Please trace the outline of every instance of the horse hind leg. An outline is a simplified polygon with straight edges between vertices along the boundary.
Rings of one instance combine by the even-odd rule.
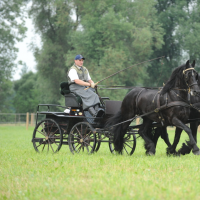
[[[156,148],[159,137],[161,137],[164,141],[168,147],[171,147],[171,143],[170,143],[167,131],[167,128],[165,127],[158,127],[154,129],[154,133],[151,133],[152,137],[152,140],[155,146],[155,148]]]
[[[168,147],[171,147],[171,143],[170,143],[167,131],[167,128],[165,127],[157,127],[155,130],[154,136],[153,137],[153,141],[155,145],[155,149],[157,145],[157,142],[160,136],[161,136],[161,137],[164,141]]]
[[[153,142],[149,137],[148,135],[149,127],[151,126],[152,122],[151,120],[147,119],[143,119],[143,123],[138,132],[141,137],[143,138],[145,143],[144,146],[146,150],[146,155],[155,155],[155,146]]]
[[[158,140],[161,135],[160,130],[161,132],[161,128],[159,127],[155,128],[156,129],[152,128],[149,130],[148,131],[148,136],[150,137],[153,142],[155,146],[155,150],[156,149],[157,143]]]

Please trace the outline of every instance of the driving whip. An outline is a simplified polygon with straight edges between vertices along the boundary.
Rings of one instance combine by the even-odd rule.
[[[155,58],[150,60],[144,61],[140,63],[138,63],[136,64],[121,70],[103,79],[95,83],[95,86],[99,83],[117,74],[127,69],[134,67],[134,66],[142,64],[146,62],[151,62],[151,61],[165,57],[166,56],[160,56],[162,57]],[[83,89],[85,90],[89,88],[88,86],[87,88]]]

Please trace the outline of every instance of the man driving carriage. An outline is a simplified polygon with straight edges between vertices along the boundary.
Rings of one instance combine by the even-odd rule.
[[[83,66],[83,63],[85,59],[81,54],[75,56],[74,62],[73,66],[69,69],[68,74],[68,79],[69,87],[71,92],[75,93],[81,97],[83,104],[83,110],[88,110],[90,114],[94,117],[99,117],[103,115],[104,113],[105,112],[101,109],[100,108],[100,101],[98,96],[94,91],[95,85],[90,76],[89,72],[86,67]],[[89,89],[85,90],[83,90],[87,87],[91,87]]]

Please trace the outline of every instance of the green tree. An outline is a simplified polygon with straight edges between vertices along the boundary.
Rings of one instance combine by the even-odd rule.
[[[156,12],[154,0],[131,1],[125,0],[97,0],[95,1],[89,0],[32,0],[33,3],[29,13],[34,19],[36,29],[41,35],[43,44],[41,49],[35,49],[35,55],[37,63],[38,75],[38,85],[41,95],[41,103],[57,103],[61,97],[59,91],[59,83],[67,79],[66,73],[73,63],[74,57],[77,54],[82,53],[87,59],[86,65],[91,73],[93,79],[99,80],[117,71],[141,61],[148,60],[149,56],[153,53],[153,49],[157,49],[161,48],[163,31],[156,19]],[[133,68],[130,72],[121,73],[102,84],[114,84],[132,85],[142,81],[145,76],[145,72],[147,64]],[[118,92],[112,95],[121,97],[122,92]],[[74,11],[76,19],[71,18]]]
[[[66,80],[65,69],[65,55],[72,47],[69,43],[69,36],[71,31],[72,33],[76,26],[76,23],[72,21],[70,14],[71,12],[72,6],[70,5],[72,1],[56,0],[32,0],[32,5],[29,13],[33,18],[35,25],[36,31],[41,35],[42,41],[42,49],[35,48],[35,56],[37,64],[38,76],[38,86],[40,94],[40,103],[58,103],[58,101],[61,97],[59,90],[59,86],[62,81]]]
[[[22,76],[20,80],[14,81],[14,87],[15,95],[13,99],[13,103],[15,110],[17,113],[36,112],[37,105],[40,103],[39,100],[39,94],[36,83],[37,83],[37,74],[34,74],[33,72],[30,72],[22,74]]]
[[[79,29],[75,33],[71,35],[71,42],[74,48],[67,53],[67,67],[73,64],[74,55],[81,53],[86,57],[86,63],[93,78],[96,81],[100,80],[115,72],[148,59],[152,54],[154,49],[160,49],[163,43],[162,37],[163,31],[156,18],[155,2],[151,0],[134,1],[120,0],[95,0],[97,1],[88,0],[86,1],[76,1],[77,9],[77,13],[80,19]],[[146,75],[146,67],[150,63],[136,66],[105,81],[101,84],[118,85],[132,85],[141,84]],[[116,91],[109,94],[115,99],[120,99],[124,96],[122,91]],[[102,91],[102,95],[106,95],[110,93]]]
[[[0,5],[0,60],[0,112],[6,112],[10,109],[10,105],[8,99],[12,92],[12,84],[11,80],[12,76],[12,72],[15,66],[16,66],[14,62],[16,58],[16,54],[18,50],[15,46],[16,42],[22,40],[23,37],[26,30],[22,18],[23,0],[1,0]]]
[[[196,60],[199,67],[200,55],[200,48],[198,44],[200,43],[200,37],[199,33],[200,29],[200,14],[199,16],[200,8],[200,1],[198,0],[194,1],[189,1],[189,2],[186,8],[185,6],[184,12],[185,10],[185,15],[180,18],[179,23],[180,21],[179,26],[177,30],[177,37],[179,37],[180,42],[183,53],[188,58]]]
[[[193,40],[192,34],[187,34],[192,31],[188,26],[190,21],[195,19],[190,17],[190,12],[192,12],[192,7],[196,5],[194,0],[157,0],[155,7],[157,10],[157,15],[158,21],[162,26],[164,30],[164,43],[161,49],[158,50],[154,49],[154,52],[151,57],[152,58],[163,56],[166,58],[160,59],[154,62],[149,66],[147,70],[149,77],[145,80],[145,85],[157,86],[161,86],[169,77],[171,73],[172,69],[182,64],[186,61],[184,58],[184,48],[187,53],[188,51],[186,47],[188,42],[184,41],[188,35],[190,39],[196,42],[198,40]]]

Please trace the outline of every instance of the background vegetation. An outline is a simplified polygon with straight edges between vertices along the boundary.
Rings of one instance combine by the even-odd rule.
[[[136,150],[132,156],[128,156],[112,155],[109,150],[107,142],[103,144],[98,152],[92,155],[82,154],[71,155],[68,146],[63,145],[60,151],[56,154],[36,153],[32,145],[31,140],[33,128],[26,131],[24,126],[0,126],[0,133],[1,142],[0,149],[0,199],[58,199],[139,199],[178,199],[200,199],[200,193],[199,189],[200,185],[199,167],[200,163],[199,157],[192,154],[179,157],[167,157],[165,153],[166,146],[163,140],[159,139],[156,155],[152,157],[146,157],[142,139],[137,139],[137,145]],[[178,148],[187,137],[184,133],[179,144]],[[169,131],[170,141],[174,136],[174,130]]]
[[[0,6],[0,38],[1,42],[0,61],[0,112],[22,112],[26,111],[31,112],[35,111],[37,103],[54,103],[58,104],[62,102],[62,96],[60,95],[59,88],[60,83],[67,80],[66,75],[69,68],[73,63],[75,55],[81,53],[86,57],[85,66],[89,69],[92,79],[96,82],[112,74],[117,71],[149,59],[165,56],[165,58],[135,66],[134,67],[103,82],[104,85],[149,86],[161,86],[168,78],[172,70],[176,67],[184,63],[188,59],[197,61],[198,67],[200,58],[199,49],[200,35],[199,37],[200,21],[200,0],[98,0],[20,0],[7,2],[3,0]],[[34,22],[35,30],[40,34],[42,42],[41,49],[31,44],[37,64],[37,74],[29,73],[24,70],[20,80],[16,81],[12,81],[12,73],[16,67],[14,63],[16,56],[16,51],[15,44],[17,40],[21,40],[25,34],[26,28],[23,23],[24,5],[28,2],[32,3],[29,9],[29,15]],[[128,91],[124,90],[119,90],[109,91],[103,90],[99,93],[103,96],[108,96],[114,100],[122,100],[124,96]],[[18,23],[18,18],[22,18],[22,24]]]

